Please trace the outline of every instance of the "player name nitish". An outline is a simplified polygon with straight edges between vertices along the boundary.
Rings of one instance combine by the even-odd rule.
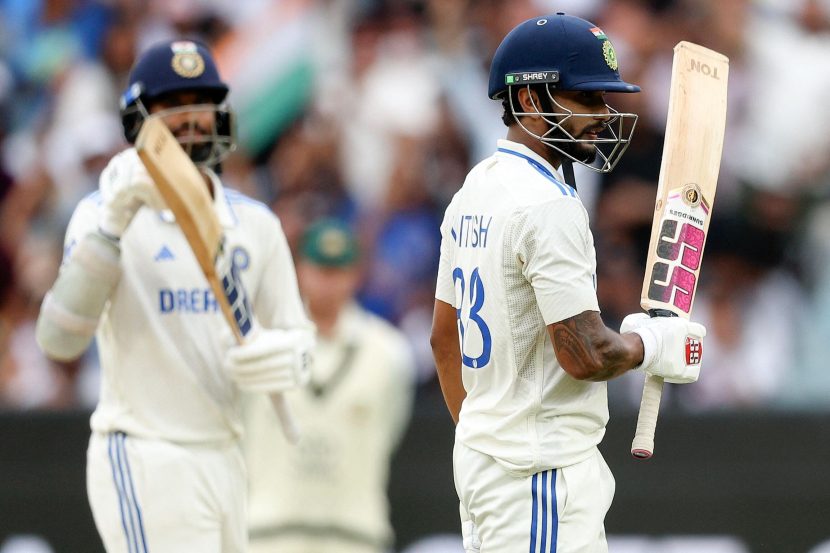
[[[704,225],[704,220],[700,218],[694,216],[688,213],[683,212],[672,209],[669,209],[669,214],[680,219],[688,220],[702,226]]]
[[[459,247],[474,248],[485,248],[487,244],[488,231],[493,217],[484,215],[462,215],[459,217],[458,232],[452,229],[452,234],[455,241]]]

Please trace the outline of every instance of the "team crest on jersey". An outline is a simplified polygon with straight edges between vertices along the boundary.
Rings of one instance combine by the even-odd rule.
[[[603,51],[604,58],[607,64],[612,70],[616,71],[618,68],[618,62],[615,50],[613,46],[609,40],[605,40],[602,47]]]
[[[233,263],[236,268],[240,270],[244,270],[248,268],[250,261],[250,256],[246,249],[239,246],[235,246],[232,250],[231,254]]]
[[[205,67],[205,61],[199,53],[195,43],[188,41],[180,41],[172,43],[171,48],[174,53],[171,63],[173,70],[179,75],[186,78],[196,78],[203,74]]]
[[[700,340],[693,338],[687,336],[685,345],[686,365],[696,365],[701,363],[702,353],[702,344]]]

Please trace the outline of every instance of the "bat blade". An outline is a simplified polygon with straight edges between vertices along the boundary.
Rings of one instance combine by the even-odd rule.
[[[149,117],[143,123],[135,145],[138,154],[166,203],[172,212],[213,292],[222,313],[239,344],[254,330],[253,317],[246,293],[232,259],[223,253],[224,231],[216,213],[205,179],[179,144],[175,137],[160,118]],[[272,401],[281,421],[284,433],[291,443],[299,439],[299,432],[291,416],[283,395],[272,395]]]
[[[157,186],[166,203],[174,214],[193,251],[202,270],[207,275],[216,275],[215,260],[220,252],[223,238],[223,230],[212,205],[212,201],[203,177],[161,119],[151,117],[145,121],[136,141],[136,149],[138,154]]]
[[[703,252],[715,197],[725,131],[729,61],[723,54],[683,40],[675,46],[665,139],[650,242],[640,305],[653,316],[678,316],[689,318],[695,297]],[[663,385],[662,378],[647,374],[632,451],[635,458],[646,459],[653,455],[655,429]]]

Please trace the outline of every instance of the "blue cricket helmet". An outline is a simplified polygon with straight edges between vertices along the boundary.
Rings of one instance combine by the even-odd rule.
[[[202,44],[191,40],[173,40],[156,44],[141,54],[130,72],[128,86],[120,98],[120,112],[126,140],[134,144],[144,121],[149,115],[148,110],[149,104],[168,93],[185,92],[197,92],[205,96],[210,103],[215,104],[210,108],[215,114],[215,123],[210,136],[205,138],[195,137],[178,138],[180,143],[196,164],[215,167],[235,148],[235,138],[233,114],[229,107],[224,103],[229,91],[228,85],[221,79],[216,65],[208,48]]]
[[[135,105],[140,103],[146,106],[149,102],[167,93],[189,91],[196,91],[204,93],[216,104],[223,102],[227,95],[229,88],[221,79],[210,51],[202,44],[189,40],[173,40],[156,44],[141,54],[129,74],[128,86],[119,99],[126,140],[130,143],[134,142],[144,118],[136,117]]]
[[[216,65],[210,52],[205,46],[195,41],[183,40],[175,40],[156,44],[143,53],[131,69],[128,88],[121,97],[121,109],[133,104],[139,97],[147,99],[155,98],[169,92],[197,90],[207,92],[216,103],[223,101],[228,92],[228,87],[220,78]]]
[[[611,43],[599,27],[586,20],[561,13],[530,19],[518,25],[504,38],[495,53],[490,70],[488,95],[492,99],[500,99],[509,86],[547,83],[552,90],[624,92],[640,92],[640,87],[623,81],[619,75],[616,53]]]

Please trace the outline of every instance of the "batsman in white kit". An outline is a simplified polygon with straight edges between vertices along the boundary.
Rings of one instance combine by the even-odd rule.
[[[706,328],[681,318],[650,318],[644,312],[627,316],[619,334],[603,325],[597,300],[595,251],[587,215],[576,189],[571,165],[575,162],[600,172],[611,171],[631,140],[637,115],[617,112],[606,103],[606,93],[636,93],[640,88],[621,80],[615,49],[601,29],[582,19],[560,13],[525,21],[512,30],[497,49],[490,70],[489,97],[503,102],[507,135],[494,154],[474,167],[448,207],[441,227],[442,241],[431,342],[444,398],[457,426],[453,458],[465,551],[486,553],[595,553],[608,551],[603,520],[614,495],[615,481],[597,447],[603,437],[608,417],[606,381],[637,368],[675,383],[692,383],[699,377],[700,359],[688,363],[686,338],[702,340]]]
[[[46,354],[58,359],[76,359],[96,337],[102,371],[99,402],[91,418],[92,433],[88,451],[87,488],[94,519],[107,552],[234,553],[246,551],[246,475],[240,444],[242,430],[239,401],[242,391],[255,390],[275,395],[307,381],[306,352],[313,346],[314,330],[302,307],[290,251],[278,220],[265,205],[223,187],[216,170],[233,147],[233,115],[225,101],[229,89],[219,76],[211,54],[203,45],[186,40],[156,44],[141,55],[130,73],[129,86],[120,101],[126,139],[133,144],[145,120],[160,117],[202,173],[225,236],[224,252],[232,266],[231,277],[247,291],[251,307],[238,319],[249,339],[238,346],[190,247],[133,147],[116,155],[101,175],[99,189],[79,203],[67,229],[64,259],[59,276],[43,303],[36,335]]]

